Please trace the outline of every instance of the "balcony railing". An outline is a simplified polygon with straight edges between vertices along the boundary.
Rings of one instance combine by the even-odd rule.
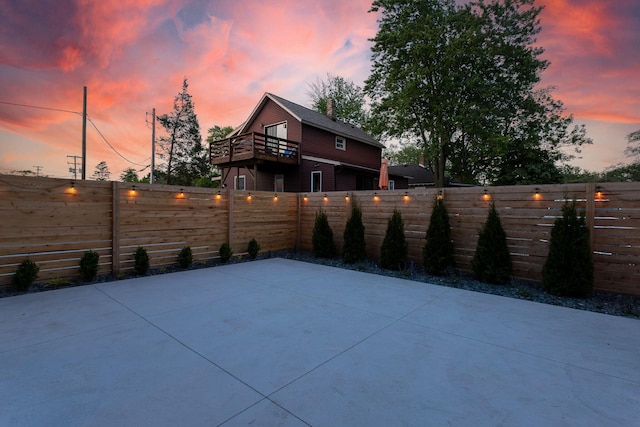
[[[251,132],[235,136],[222,140],[213,141],[210,145],[210,155],[211,163],[215,165],[223,165],[232,166],[251,163],[257,160],[270,161],[291,164],[299,164],[300,151],[299,150],[299,143],[292,141],[255,132]]]

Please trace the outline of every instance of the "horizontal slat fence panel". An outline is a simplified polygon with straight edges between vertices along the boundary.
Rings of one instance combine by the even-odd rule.
[[[422,251],[434,201],[439,191],[433,188],[390,191],[370,191],[311,193],[269,193],[158,185],[84,181],[68,180],[0,175],[0,286],[9,284],[18,265],[28,257],[40,266],[39,282],[55,278],[79,278],[78,262],[85,251],[94,250],[100,254],[100,274],[132,273],[133,253],[139,245],[147,248],[153,268],[176,265],[178,252],[185,246],[191,247],[195,261],[206,261],[218,258],[219,246],[227,241],[236,255],[244,254],[251,239],[255,238],[261,246],[261,252],[298,248],[311,251],[315,215],[321,209],[327,213],[338,251],[342,248],[344,228],[354,202],[362,208],[368,257],[378,259],[389,218],[395,208],[402,212],[410,259],[414,266],[422,265]],[[446,188],[441,191],[449,213],[457,268],[470,272],[479,232],[485,221],[490,203],[494,202],[506,232],[514,269],[513,276],[540,282],[542,267],[546,259],[552,226],[566,201],[575,201],[580,212],[585,215],[591,232],[596,289],[640,295],[640,183],[600,183],[595,184]]]
[[[27,257],[40,266],[38,280],[45,281],[56,277],[63,278],[79,276],[79,261],[84,252],[91,250],[100,253],[100,263],[99,274],[106,274],[110,272],[112,227],[111,214],[111,183],[88,182],[73,182],[68,180],[0,175],[0,285],[9,284],[19,264]]]
[[[119,207],[117,216],[118,232],[118,272],[130,273],[133,271],[134,253],[139,246],[146,249],[150,259],[150,264],[153,268],[176,265],[179,252],[186,246],[191,247],[194,261],[208,261],[217,257],[220,245],[226,241],[227,233],[229,192],[215,189],[191,187],[181,188],[176,186],[141,184],[129,184],[119,183],[118,188]]]

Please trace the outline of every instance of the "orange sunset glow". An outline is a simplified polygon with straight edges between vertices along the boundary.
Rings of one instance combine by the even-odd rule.
[[[83,85],[88,88],[88,115],[92,122],[87,127],[87,179],[99,162],[106,161],[115,180],[128,166],[147,174],[151,150],[150,112],[155,108],[158,115],[171,112],[174,96],[180,91],[183,78],[187,77],[203,139],[211,126],[241,125],[265,91],[308,106],[308,84],[329,74],[343,76],[362,86],[370,71],[370,40],[377,32],[376,14],[368,13],[371,0],[274,1],[212,0],[107,0],[99,2],[72,0],[4,0],[0,6],[0,173],[40,168],[40,174],[69,179],[68,156],[81,156],[82,103]],[[627,134],[640,128],[640,3],[636,0],[543,0],[542,31],[537,38],[551,64],[543,75],[543,84],[558,87],[555,93],[578,124],[586,124],[588,135],[594,141],[571,164],[596,172],[614,164],[629,161],[624,155]]]

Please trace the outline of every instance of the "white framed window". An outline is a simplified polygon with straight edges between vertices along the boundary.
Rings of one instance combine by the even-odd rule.
[[[245,175],[242,175],[234,177],[234,189],[239,190],[246,190],[246,177]]]
[[[284,174],[276,174],[274,178],[274,191],[277,192],[284,192]]]
[[[389,180],[388,190],[395,190],[395,184],[394,180]]]
[[[320,171],[312,171],[311,174],[311,192],[321,192],[322,190],[322,172]]]
[[[346,151],[346,138],[340,136],[336,136],[335,139],[335,148],[344,151]]]

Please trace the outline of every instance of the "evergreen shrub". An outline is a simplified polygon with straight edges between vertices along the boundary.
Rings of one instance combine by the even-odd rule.
[[[260,246],[254,237],[253,239],[249,241],[247,251],[250,257],[250,259],[255,260],[260,250]]]
[[[542,282],[545,290],[553,295],[587,298],[593,289],[593,266],[592,255],[589,243],[589,233],[584,216],[578,216],[575,202],[565,204],[562,209],[563,214],[561,218],[556,219],[552,228],[548,256],[543,266],[542,273]]]
[[[27,291],[36,279],[38,275],[39,271],[39,267],[32,261],[27,258],[21,262],[16,271],[13,277],[13,282],[19,292]]]
[[[227,263],[231,258],[233,254],[232,250],[229,244],[225,242],[220,246],[219,251],[220,259],[222,263]]]
[[[181,268],[185,269],[190,267],[192,265],[193,261],[193,256],[191,248],[187,246],[187,247],[182,248],[179,254],[178,255],[178,264]]]
[[[442,200],[436,197],[432,210],[429,226],[426,233],[426,242],[423,248],[423,264],[425,269],[428,274],[437,275],[442,275],[450,271],[455,266],[453,255],[453,246],[451,236],[451,230],[448,212]]]
[[[146,248],[139,246],[134,253],[134,270],[136,275],[141,276],[146,275],[150,267],[150,262],[148,254]]]
[[[90,250],[90,251],[84,253],[80,261],[80,272],[81,276],[84,281],[89,282],[93,281],[97,275],[99,267],[99,254],[96,252]]]
[[[489,212],[485,223],[480,231],[475,254],[472,263],[472,267],[477,279],[488,283],[497,284],[507,284],[510,279],[512,271],[512,264],[506,238],[506,234],[502,226],[500,218],[494,203],[491,203]]]
[[[399,210],[395,209],[389,221],[381,248],[380,259],[380,264],[382,268],[393,270],[400,270],[404,268],[407,260],[408,250],[404,230],[404,224]]]
[[[336,253],[336,249],[333,237],[333,232],[329,224],[327,215],[321,208],[316,214],[314,227],[312,235],[313,255],[318,258],[333,258]]]
[[[345,263],[351,264],[363,261],[366,259],[365,227],[362,221],[362,212],[358,204],[354,202],[351,211],[351,215],[346,224],[343,236],[342,258]]]

